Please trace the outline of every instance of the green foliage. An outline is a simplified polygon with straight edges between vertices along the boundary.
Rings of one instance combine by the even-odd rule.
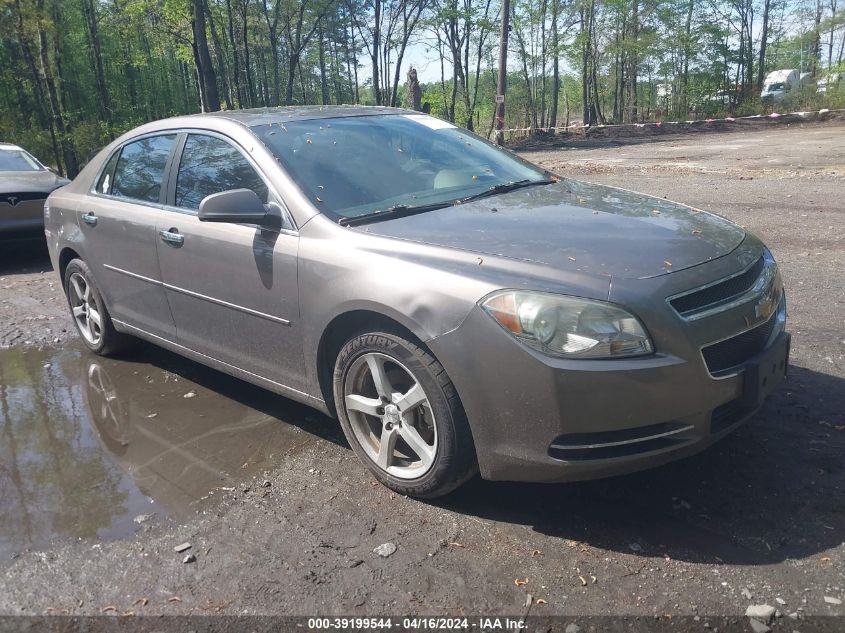
[[[26,146],[45,162],[63,166],[73,155],[81,165],[115,136],[148,120],[199,111],[203,102],[193,22],[196,6],[204,7],[211,75],[223,108],[332,103],[377,103],[370,75],[375,3],[365,0],[0,0],[0,138]],[[702,117],[760,112],[758,77],[763,0],[585,0],[513,0],[505,126],[510,129],[548,126],[556,105],[558,126],[581,120],[584,98],[606,122]],[[402,38],[403,16],[421,1],[426,7],[410,38],[410,46],[428,46],[428,56],[444,55],[444,80],[424,83],[422,100],[430,105],[432,114],[465,126],[471,110],[473,127],[481,135],[492,129],[496,89],[496,61],[501,13],[499,0],[379,0],[382,13],[379,59],[395,62]],[[845,15],[823,2],[818,28],[808,5],[790,0],[769,0],[770,16],[764,70],[817,67],[817,77],[827,73],[827,59],[845,70],[841,54]],[[820,95],[812,85],[793,92],[777,109],[843,108],[844,82]],[[404,74],[415,53],[404,57],[397,102],[404,104]],[[467,78],[463,82],[451,66],[455,52]],[[95,48],[101,53],[103,82],[98,79]],[[45,67],[40,52],[41,32],[46,38]],[[559,83],[552,81],[555,58],[559,63]],[[818,60],[811,47],[818,29]],[[394,67],[382,68],[382,76],[393,76]]]

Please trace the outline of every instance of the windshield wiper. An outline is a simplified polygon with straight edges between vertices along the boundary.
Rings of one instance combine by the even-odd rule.
[[[557,180],[550,179],[538,180],[522,179],[524,180],[513,181],[497,184],[482,192],[461,199],[460,203],[476,200],[530,186],[554,184]]]
[[[484,198],[490,196],[511,191],[528,186],[554,184],[556,180],[548,179],[535,181],[528,179],[506,182],[495,185],[484,191],[467,197],[423,205],[413,205],[399,204],[385,209],[351,217],[343,217],[337,221],[342,226],[353,226],[413,215],[460,204],[465,202]]]
[[[430,211],[454,205],[458,201],[452,200],[422,205],[412,205],[400,204],[392,206],[386,209],[363,214],[358,216],[344,217],[338,220],[338,224],[342,226],[354,226],[391,219],[413,215]]]

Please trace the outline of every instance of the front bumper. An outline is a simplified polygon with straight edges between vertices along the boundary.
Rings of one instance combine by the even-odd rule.
[[[30,200],[24,200],[12,206],[0,197],[0,237],[7,237],[16,236],[23,233],[31,233],[43,231],[44,226],[44,199]],[[22,196],[27,194],[17,194]]]
[[[658,353],[647,357],[611,360],[573,360],[548,357],[524,346],[505,332],[477,307],[459,328],[428,343],[451,377],[461,397],[470,423],[483,478],[494,480],[553,482],[600,478],[649,468],[700,452],[750,418],[760,407],[765,397],[783,380],[788,364],[790,337],[784,330],[785,303],[770,317],[778,321],[764,348],[731,371],[712,376],[701,354],[702,340],[694,340],[697,332],[666,312],[667,321],[655,337]],[[669,320],[674,320],[677,328],[671,333]]]
[[[33,217],[35,218],[15,219],[4,220],[0,217],[0,238],[13,237],[17,237],[23,235],[34,235],[43,232],[44,226],[44,222],[43,217]]]

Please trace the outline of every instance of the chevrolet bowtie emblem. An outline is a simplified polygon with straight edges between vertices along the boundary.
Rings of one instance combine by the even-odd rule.
[[[14,206],[18,203],[19,198],[15,196],[7,196],[7,201],[10,206]]]
[[[754,313],[756,318],[766,320],[773,312],[776,305],[776,292],[772,286],[767,293],[758,300],[754,307]]]

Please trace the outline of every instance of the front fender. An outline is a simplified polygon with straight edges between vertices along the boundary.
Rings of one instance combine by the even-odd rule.
[[[364,231],[342,228],[322,218],[316,218],[300,230],[298,275],[304,358],[308,383],[318,390],[319,344],[326,327],[340,315],[355,310],[368,310],[395,320],[425,343],[459,328],[481,298],[501,288],[520,288],[549,291],[605,299],[609,289],[609,278],[582,274],[563,273],[545,265],[415,242],[372,235]]]

